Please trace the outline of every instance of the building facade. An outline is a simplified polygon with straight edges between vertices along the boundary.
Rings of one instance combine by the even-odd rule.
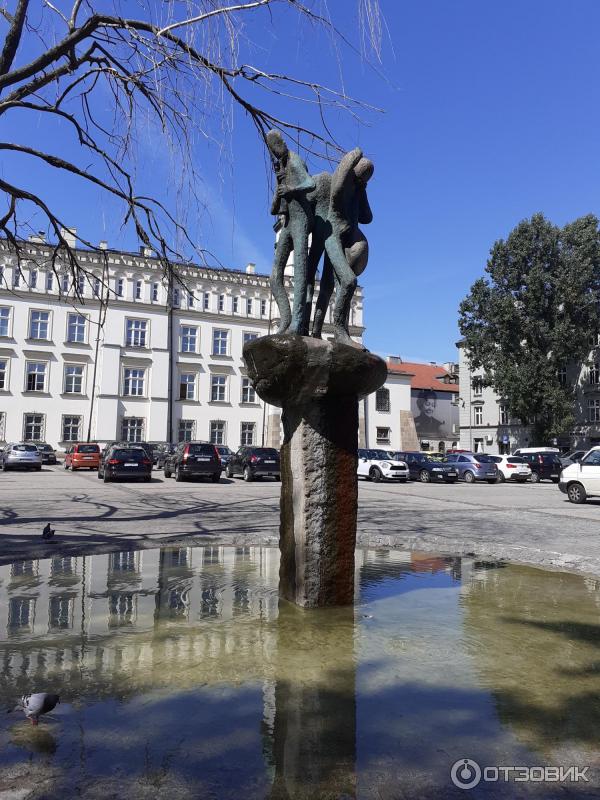
[[[39,239],[24,243],[20,265],[6,242],[0,242],[0,441],[46,441],[61,449],[78,440],[178,441],[200,439],[226,445],[280,445],[280,411],[261,402],[250,383],[241,354],[245,341],[275,331],[278,321],[268,276],[257,274],[252,264],[243,271],[186,265],[179,268],[177,280],[169,288],[160,263],[149,251],[131,253],[109,250],[77,252],[82,269],[76,287],[60,262],[51,266],[53,247]],[[353,297],[349,331],[359,342],[362,337],[363,298],[360,286]],[[289,293],[293,292],[293,275],[286,278]]]

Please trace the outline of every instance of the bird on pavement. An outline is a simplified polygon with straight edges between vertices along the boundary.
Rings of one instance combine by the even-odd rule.
[[[50,693],[34,693],[23,696],[15,707],[8,711],[23,711],[26,717],[31,720],[32,725],[38,725],[39,717],[52,711],[60,701],[60,696]]]
[[[46,540],[52,539],[55,533],[55,529],[51,529],[50,523],[47,523],[42,532],[42,538]]]

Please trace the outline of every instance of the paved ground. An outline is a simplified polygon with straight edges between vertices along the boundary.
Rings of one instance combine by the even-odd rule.
[[[277,544],[279,518],[278,503],[280,484],[266,480],[248,484],[239,479],[210,483],[175,483],[156,471],[151,484],[133,483],[106,484],[97,480],[95,472],[66,472],[61,466],[44,468],[41,473],[0,472],[0,564],[30,556],[43,557],[55,552],[98,551],[154,546],[183,539],[197,543]],[[553,483],[514,485],[373,484],[360,481],[358,545],[406,548],[498,558],[600,575],[600,499],[581,506],[571,505]],[[40,538],[41,530],[48,519],[58,532],[50,544]]]

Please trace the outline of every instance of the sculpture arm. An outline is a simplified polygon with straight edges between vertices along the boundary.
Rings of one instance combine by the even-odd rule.
[[[330,196],[329,219],[339,230],[340,235],[349,228],[348,213],[346,206],[348,190],[350,182],[354,180],[353,173],[354,168],[358,163],[362,157],[362,151],[359,147],[345,154],[332,176]]]
[[[315,182],[309,174],[304,162],[297,155],[292,153],[289,158],[286,176],[285,186],[281,190],[286,198],[291,198],[297,193],[304,193],[315,189]]]
[[[373,214],[369,204],[366,189],[362,189],[359,196],[358,215],[358,222],[362,224],[370,224],[373,219]]]

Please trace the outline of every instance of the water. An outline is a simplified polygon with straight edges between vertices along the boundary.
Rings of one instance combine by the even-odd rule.
[[[303,611],[277,601],[278,550],[270,548],[178,548],[22,562],[0,567],[0,701],[8,707],[29,691],[57,691],[62,704],[35,729],[18,713],[0,717],[0,791],[17,790],[13,797],[60,798],[392,798],[465,797],[450,781],[450,767],[458,758],[472,758],[482,765],[590,765],[591,785],[481,783],[468,797],[589,797],[597,781],[600,737],[600,583],[591,579],[520,567],[395,551],[357,551],[355,608]]]

